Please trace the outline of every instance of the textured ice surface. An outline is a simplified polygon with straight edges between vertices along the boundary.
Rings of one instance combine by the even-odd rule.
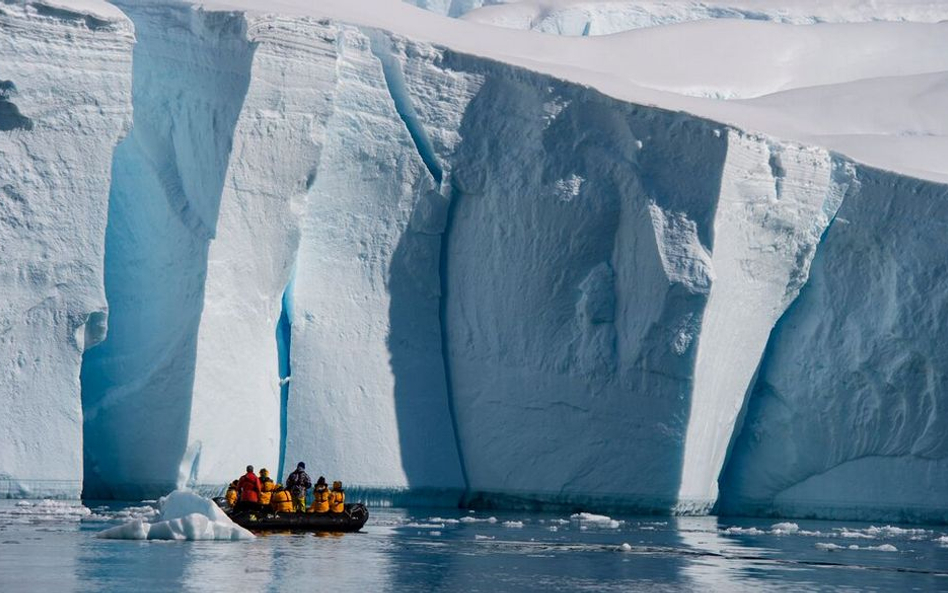
[[[942,496],[948,486],[948,456],[944,391],[946,362],[942,334],[948,310],[944,257],[932,246],[941,243],[948,198],[946,186],[895,178],[881,171],[861,170],[857,192],[843,202],[816,255],[808,284],[774,331],[761,364],[758,380],[750,396],[746,420],[721,481],[724,509],[736,512],[770,510],[793,514],[809,508],[823,516],[874,516],[880,507],[904,519],[945,518]]]
[[[79,378],[82,353],[100,342],[106,335],[107,304],[103,283],[103,257],[112,151],[130,124],[132,25],[123,17],[87,19],[82,13],[48,11],[44,4],[4,3],[0,17],[0,323],[0,497],[79,496],[82,478],[82,421]]]
[[[160,512],[153,522],[138,518],[124,524],[109,528],[98,533],[97,537],[105,539],[163,540],[212,540],[233,541],[253,539],[255,536],[247,530],[235,524],[213,501],[188,491],[176,490],[159,500]]]
[[[84,354],[85,494],[139,499],[189,484],[216,491],[250,462],[277,472],[304,459],[313,473],[344,480],[353,496],[456,500],[464,490],[472,505],[621,507],[705,513],[723,492],[722,510],[928,517],[946,490],[940,404],[941,263],[937,256],[946,187],[864,167],[839,154],[624,99],[669,97],[668,106],[760,122],[803,136],[864,134],[877,138],[943,138],[941,70],[945,68],[943,25],[765,26],[686,24],[674,30],[581,41],[497,30],[489,45],[471,33],[484,28],[456,21],[421,34],[521,64],[513,66],[376,29],[320,19],[129,2],[120,4],[135,26],[137,43],[128,73],[129,22],[53,16],[15,4],[0,15],[11,26],[53,26],[43,39],[3,36],[3,55],[30,57],[19,69],[0,69],[0,149],[12,159],[4,178],[3,210],[23,206],[64,186],[83,198],[7,217],[27,230],[3,231],[17,263],[1,269],[11,294],[0,340],[14,364],[4,377],[16,414],[0,460],[6,492],[27,496],[37,466],[56,494],[76,496],[79,486],[78,366],[82,350],[105,337],[102,260],[105,196],[91,191],[111,184],[104,252],[109,337]],[[83,35],[118,44],[127,69],[89,70],[104,81],[82,98],[101,108],[82,130],[96,139],[76,149],[76,131],[42,137],[57,104],[53,86],[77,90],[76,70],[55,70],[70,79],[31,89],[29,74],[75,28],[78,62],[111,59],[110,46],[81,46]],[[81,271],[46,280],[38,227],[59,220],[51,262],[82,260]],[[870,97],[883,83],[855,85],[851,77],[889,76],[894,113],[877,118],[878,104],[859,98],[837,105],[853,88]],[[417,15],[392,23],[414,33],[435,15],[380,2],[377,11],[354,20],[372,23],[389,13]],[[667,57],[681,50],[680,33],[709,51],[669,72]],[[621,78],[618,56],[644,46],[665,57],[635,62]],[[24,316],[46,314],[73,296],[42,325],[14,328]],[[135,112],[132,133],[111,151],[128,122],[129,87]],[[614,96],[549,76],[550,71],[612,91]],[[750,97],[785,91],[750,101],[713,102],[696,96]],[[53,432],[63,439],[40,449],[35,435]],[[318,9],[352,15],[354,10],[329,0]],[[171,535],[211,529],[184,521]],[[42,385],[39,397],[23,401],[24,386]],[[787,54],[778,77],[771,62]],[[71,406],[60,423],[55,406]]]
[[[244,19],[238,16],[164,7],[125,7],[136,26],[133,78],[134,125],[130,135],[115,149],[106,241],[105,280],[110,312],[108,339],[86,355],[83,365],[83,406],[86,428],[86,497],[115,497],[134,500],[163,494],[190,477],[193,463],[181,461],[198,455],[201,448],[187,450],[196,380],[198,333],[204,307],[209,245],[215,234],[236,123],[249,82],[252,48],[246,36]],[[272,366],[275,383],[275,352],[255,363]],[[221,446],[229,433],[221,432]]]

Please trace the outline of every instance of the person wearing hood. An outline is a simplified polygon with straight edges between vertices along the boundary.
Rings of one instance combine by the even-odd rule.
[[[226,491],[225,497],[227,502],[232,509],[235,506],[238,498],[238,480],[234,480],[228,487]]]
[[[297,512],[306,512],[306,492],[312,485],[311,479],[305,471],[305,462],[299,462],[296,469],[288,477],[286,481],[286,488],[290,493],[293,499],[294,510]]]
[[[331,492],[329,491],[327,483],[324,477],[320,476],[318,479],[313,492],[314,500],[309,509],[309,512],[316,513],[327,513],[330,509]]]
[[[269,476],[268,470],[264,468],[261,468],[259,478],[261,491],[260,492],[259,503],[262,505],[269,505],[272,494],[275,488],[275,484]]]
[[[333,513],[342,513],[345,509],[345,493],[343,489],[341,481],[334,481],[332,487],[330,505],[330,511]]]
[[[261,490],[259,480],[255,473],[252,465],[246,466],[246,472],[238,481],[237,487],[240,506],[255,508],[259,505],[259,497]]]
[[[293,503],[289,492],[285,490],[282,484],[277,484],[271,498],[271,506],[274,512],[281,513],[286,513],[293,512]]]

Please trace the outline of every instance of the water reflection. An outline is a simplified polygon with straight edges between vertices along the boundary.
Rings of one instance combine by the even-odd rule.
[[[873,528],[826,522],[801,522],[793,529],[779,528],[764,520],[719,520],[713,517],[677,518],[626,518],[616,527],[584,527],[557,515],[496,513],[496,521],[456,510],[372,509],[373,516],[362,534],[269,534],[247,542],[171,542],[103,540],[93,536],[107,524],[37,523],[20,524],[0,520],[0,592],[48,590],[109,592],[258,591],[327,587],[342,591],[596,591],[734,591],[945,590],[948,586],[948,547],[940,547],[945,528],[906,530],[890,528],[871,542],[892,544],[898,552],[872,551],[865,540],[850,540],[857,531],[865,538]],[[827,541],[839,544],[831,553],[817,544]]]

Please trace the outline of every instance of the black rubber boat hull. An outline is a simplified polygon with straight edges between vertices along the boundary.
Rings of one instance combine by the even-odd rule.
[[[235,512],[223,498],[213,499],[235,523],[251,531],[331,532],[355,532],[360,530],[368,520],[369,514],[367,509],[362,503],[346,504],[344,512],[340,513],[280,513],[239,510]]]

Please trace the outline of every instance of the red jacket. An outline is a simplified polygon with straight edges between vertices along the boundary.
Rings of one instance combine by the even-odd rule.
[[[239,479],[237,488],[239,493],[239,501],[258,503],[259,500],[260,484],[258,477],[252,472],[248,472]]]

